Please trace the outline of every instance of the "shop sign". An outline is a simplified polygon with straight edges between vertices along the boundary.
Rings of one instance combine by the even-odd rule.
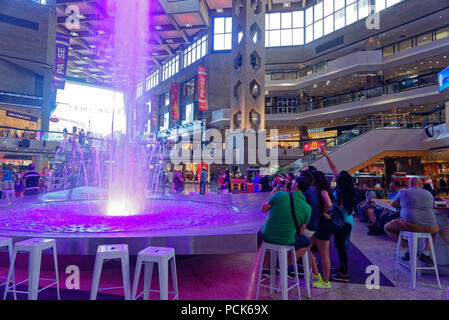
[[[53,77],[54,79],[54,89],[64,89],[65,85],[68,58],[69,50],[70,36],[62,33],[56,33],[56,43],[55,50],[56,48],[55,61],[55,65]]]
[[[38,118],[36,117],[12,111],[6,111],[6,116],[15,118],[28,121],[37,122],[38,122]]]
[[[318,141],[306,142],[304,145],[304,151],[312,151],[317,149],[325,145],[325,141],[322,140]]]

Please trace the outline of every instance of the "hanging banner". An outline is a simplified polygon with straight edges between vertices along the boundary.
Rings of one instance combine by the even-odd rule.
[[[171,119],[174,120],[178,120],[178,83],[174,82],[171,83],[170,96],[171,115]]]
[[[64,89],[65,85],[66,77],[67,65],[69,49],[70,37],[71,36],[60,33],[56,33],[56,55],[54,71],[53,77],[54,83],[54,89]]]
[[[201,111],[206,111],[207,109],[206,81],[207,81],[207,68],[199,66],[198,69],[198,100],[199,108],[197,108]]]

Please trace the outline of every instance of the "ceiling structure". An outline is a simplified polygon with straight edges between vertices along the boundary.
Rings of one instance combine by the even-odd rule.
[[[108,56],[100,57],[96,55],[98,37],[105,33],[101,28],[100,17],[104,10],[101,4],[105,0],[56,0],[57,22],[57,31],[71,35],[67,76],[94,84],[103,85],[111,84],[112,65],[108,60]],[[199,0],[199,9],[186,10],[176,13],[169,9],[169,6],[182,1],[172,0],[155,0],[156,5],[151,10],[152,18],[149,33],[151,49],[145,65],[142,66],[142,73],[139,77],[146,77],[151,70],[157,68],[205,33],[210,26],[209,12],[223,13],[223,9],[232,8],[232,0]],[[69,30],[66,23],[73,12],[67,8],[72,5],[78,6],[79,10],[78,16],[81,28]],[[296,6],[305,6],[307,0],[267,0],[268,11],[274,6],[289,6],[291,2]],[[317,1],[315,0],[308,0],[307,4]]]

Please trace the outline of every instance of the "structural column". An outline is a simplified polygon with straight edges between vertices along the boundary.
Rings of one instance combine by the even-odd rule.
[[[265,0],[233,0],[232,29],[232,47],[233,67],[231,71],[231,119],[230,124],[231,129],[241,129],[245,130],[252,129],[256,130],[265,128],[265,88],[264,84],[265,70],[265,20],[266,4]]]

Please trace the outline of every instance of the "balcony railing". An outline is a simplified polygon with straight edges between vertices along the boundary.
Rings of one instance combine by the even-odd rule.
[[[267,107],[265,108],[266,114],[300,113],[347,103],[355,102],[405,91],[429,86],[438,84],[438,73],[431,73],[393,82],[385,85],[367,89],[363,89],[331,96],[325,97],[320,101],[309,102],[294,106],[285,106]]]

